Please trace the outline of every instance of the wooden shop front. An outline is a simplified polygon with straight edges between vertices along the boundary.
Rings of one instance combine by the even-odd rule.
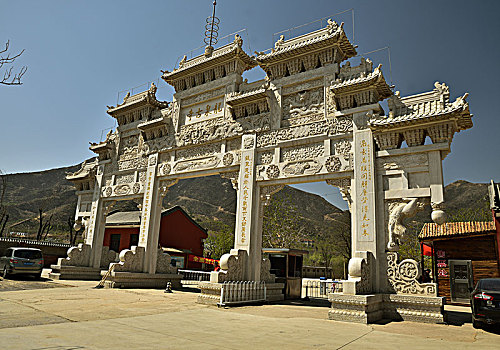
[[[419,241],[431,247],[433,262],[432,276],[438,287],[438,296],[446,297],[447,304],[469,304],[470,291],[481,278],[500,277],[499,244],[499,233],[496,229],[494,222],[452,222],[439,225],[432,223],[426,223],[419,234]]]

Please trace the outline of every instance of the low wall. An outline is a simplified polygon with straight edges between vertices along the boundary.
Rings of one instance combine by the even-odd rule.
[[[0,254],[4,254],[5,250],[11,247],[20,247],[37,248],[41,250],[44,258],[44,267],[49,268],[51,264],[56,264],[58,258],[67,258],[67,251],[71,246],[70,244],[58,243],[54,242],[42,241],[14,238],[8,238],[0,237]]]

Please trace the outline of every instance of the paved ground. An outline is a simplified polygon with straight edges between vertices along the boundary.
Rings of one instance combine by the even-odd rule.
[[[470,323],[470,315],[467,308],[451,308],[451,320],[456,325],[431,325],[408,322],[396,322],[368,326],[327,320],[327,308],[299,302],[291,302],[280,305],[249,306],[229,309],[221,309],[194,303],[198,294],[187,291],[176,291],[172,294],[166,294],[161,290],[93,289],[97,282],[73,281],[33,281],[3,280],[0,285],[22,283],[41,283],[53,288],[0,291],[0,349],[49,349],[53,350],[76,349],[309,349],[500,349],[500,330],[474,330]]]

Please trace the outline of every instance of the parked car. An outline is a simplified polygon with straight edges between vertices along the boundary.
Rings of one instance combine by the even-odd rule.
[[[0,259],[0,271],[2,272],[2,276],[5,278],[12,274],[29,274],[33,275],[37,278],[40,278],[43,268],[43,259],[42,250],[34,248],[12,247],[6,250],[4,255]]]
[[[473,328],[479,328],[484,323],[491,324],[500,323],[500,278],[488,278],[479,280],[475,288],[471,294],[471,304]]]

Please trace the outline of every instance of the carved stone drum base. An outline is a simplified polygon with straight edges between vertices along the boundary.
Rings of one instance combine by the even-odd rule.
[[[113,271],[106,280],[104,286],[107,288],[147,288],[164,289],[168,281],[170,281],[174,289],[181,287],[181,282],[182,275],[178,274],[153,274],[143,273],[121,272],[115,272]],[[107,271],[103,271],[103,276]]]
[[[52,270],[49,274],[49,278],[57,280],[92,280],[99,281],[101,278],[101,268],[83,267],[79,266],[57,265],[51,265]]]
[[[211,305],[217,305],[220,301],[222,283],[201,282],[197,285],[200,288],[201,292],[197,299],[197,303]],[[284,284],[282,283],[266,283],[266,302],[271,302],[284,300],[283,292]]]
[[[445,299],[441,297],[436,297],[405,295],[389,294],[357,295],[329,294],[329,300],[331,303],[331,308],[328,314],[331,320],[365,323],[365,324],[372,323],[382,320],[400,320],[429,323],[445,323],[444,307]]]

